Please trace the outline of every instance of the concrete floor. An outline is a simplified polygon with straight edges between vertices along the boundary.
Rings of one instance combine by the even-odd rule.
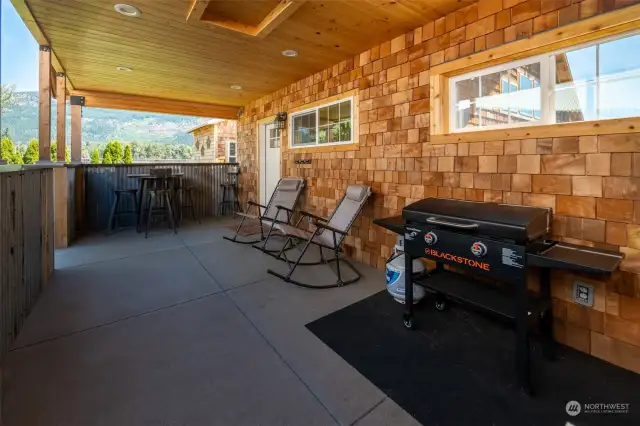
[[[357,265],[364,277],[358,283],[343,288],[316,291],[295,287],[265,273],[268,267],[285,271],[285,265],[250,247],[222,240],[222,236],[233,234],[220,220],[198,225],[187,225],[176,235],[163,229],[153,231],[148,239],[130,230],[113,235],[84,238],[72,247],[56,252],[56,272],[25,324],[3,366],[3,424],[7,426],[44,425],[74,426],[213,425],[418,425],[416,421],[305,328],[305,324],[384,289],[384,273],[362,265]],[[300,278],[334,280],[327,266],[302,268]]]

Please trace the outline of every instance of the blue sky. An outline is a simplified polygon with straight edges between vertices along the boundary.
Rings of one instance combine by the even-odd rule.
[[[9,0],[1,0],[0,41],[0,82],[4,84],[15,85],[17,91],[36,91],[38,83],[38,45],[16,12]]]

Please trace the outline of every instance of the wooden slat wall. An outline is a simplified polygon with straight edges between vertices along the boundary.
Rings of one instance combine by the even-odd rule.
[[[53,269],[53,219],[52,190],[53,178],[51,169],[39,169],[17,172],[0,173],[0,249],[0,360],[10,347]]]
[[[84,186],[84,229],[90,231],[100,231],[106,229],[108,219],[111,207],[115,198],[114,189],[138,188],[139,180],[126,177],[133,173],[147,173],[154,168],[171,168],[175,173],[184,172],[183,185],[196,185],[195,198],[195,208],[197,214],[200,218],[218,216],[219,212],[219,206],[222,200],[222,192],[220,186],[227,178],[227,171],[231,164],[221,163],[170,163],[166,164],[99,165],[86,165],[82,167],[83,182],[76,181],[77,186]],[[128,197],[123,197],[120,209],[124,211],[133,210],[133,201]],[[133,225],[135,220],[133,216],[121,217],[120,221],[123,226]]]

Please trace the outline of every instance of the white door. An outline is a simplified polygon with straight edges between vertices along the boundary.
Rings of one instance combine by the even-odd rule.
[[[280,176],[280,130],[275,128],[274,124],[261,125],[260,138],[260,204],[266,205],[278,183]]]

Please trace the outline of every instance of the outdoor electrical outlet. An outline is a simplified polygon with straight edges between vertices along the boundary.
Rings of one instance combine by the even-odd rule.
[[[573,300],[577,303],[585,306],[592,307],[594,298],[594,288],[592,285],[588,284],[578,281],[573,281]]]

